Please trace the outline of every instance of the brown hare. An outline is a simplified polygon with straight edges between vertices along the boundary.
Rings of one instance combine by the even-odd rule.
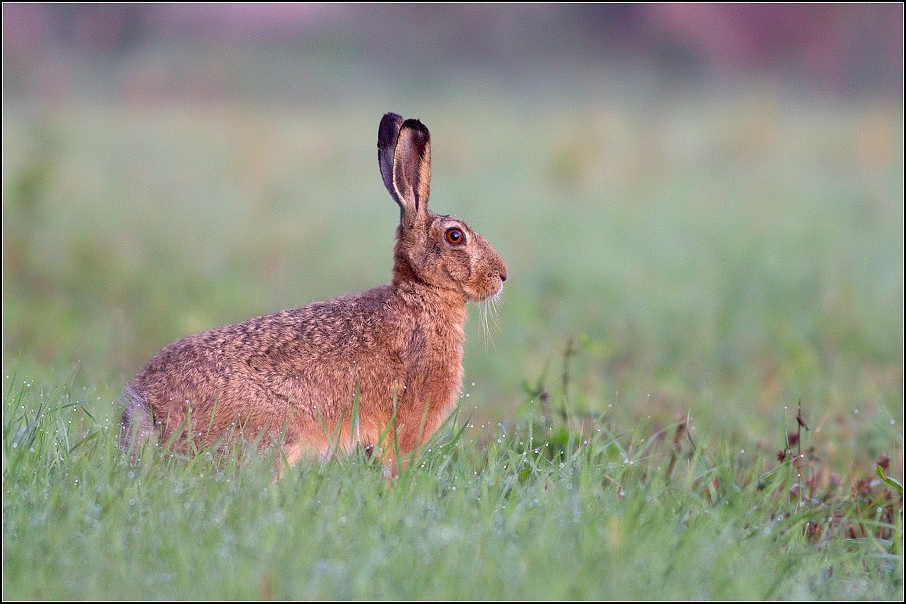
[[[276,313],[185,337],[161,349],[131,381],[125,391],[126,408],[122,416],[121,446],[134,454],[144,442],[211,445],[239,435],[264,445],[279,442],[290,466],[306,455],[325,457],[336,451],[359,446],[381,457],[386,468],[395,468],[397,450],[402,457],[426,441],[454,409],[461,385],[466,301],[481,301],[498,295],[507,277],[507,265],[486,240],[460,220],[428,210],[430,178],[430,131],[420,121],[389,113],[382,118],[378,133],[378,162],[384,184],[400,209],[391,282],[371,290]]]

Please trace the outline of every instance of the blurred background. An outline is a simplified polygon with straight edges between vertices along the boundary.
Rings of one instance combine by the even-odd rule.
[[[902,4],[656,5],[3,4],[3,370],[53,382],[67,376],[110,407],[124,384],[157,349],[182,335],[374,286],[388,281],[397,211],[382,185],[375,160],[376,125],[387,110],[424,120],[433,138],[432,208],[467,219],[507,260],[511,276],[486,336],[478,306],[469,317],[464,406],[485,418],[504,420],[532,408],[541,389],[553,390],[571,410],[616,413],[658,423],[693,415],[717,431],[759,435],[781,427],[799,398],[840,437],[902,425],[903,275],[903,8]]]

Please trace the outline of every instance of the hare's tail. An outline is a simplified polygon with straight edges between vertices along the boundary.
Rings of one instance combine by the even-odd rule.
[[[122,449],[129,453],[135,458],[145,443],[151,439],[155,434],[153,418],[146,399],[128,386],[125,393],[126,406],[121,419],[121,429],[119,437],[119,443]]]

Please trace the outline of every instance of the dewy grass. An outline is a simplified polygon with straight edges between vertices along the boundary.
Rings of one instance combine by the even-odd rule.
[[[451,420],[399,476],[389,481],[363,451],[325,461],[306,461],[273,480],[279,452],[235,449],[226,457],[207,452],[187,459],[153,447],[134,465],[116,446],[115,432],[73,399],[66,386],[43,396],[37,387],[9,377],[3,408],[3,594],[5,599],[256,599],[709,599],[842,598],[895,599],[902,589],[902,497],[871,478],[873,468],[854,468],[851,476],[834,477],[821,469],[820,451],[808,452],[808,432],[800,433],[802,449],[780,441],[778,448],[793,453],[779,461],[772,452],[742,456],[731,443],[714,445],[707,438],[689,439],[685,421],[651,435],[602,425],[585,432],[555,420],[552,433],[567,430],[565,445],[551,447],[545,430],[530,418],[505,426],[479,428],[458,418]]]

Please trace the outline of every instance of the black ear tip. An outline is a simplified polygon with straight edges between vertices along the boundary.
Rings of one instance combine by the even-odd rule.
[[[397,136],[403,122],[403,117],[394,113],[386,113],[380,122],[378,136],[379,144],[384,143],[388,143],[395,144]]]
[[[419,120],[414,118],[410,118],[405,120],[402,124],[401,128],[408,128],[420,133],[428,134],[428,128]]]
[[[398,131],[405,120],[400,115],[393,113],[386,113],[382,118],[380,123],[379,130],[381,132],[385,132]]]

